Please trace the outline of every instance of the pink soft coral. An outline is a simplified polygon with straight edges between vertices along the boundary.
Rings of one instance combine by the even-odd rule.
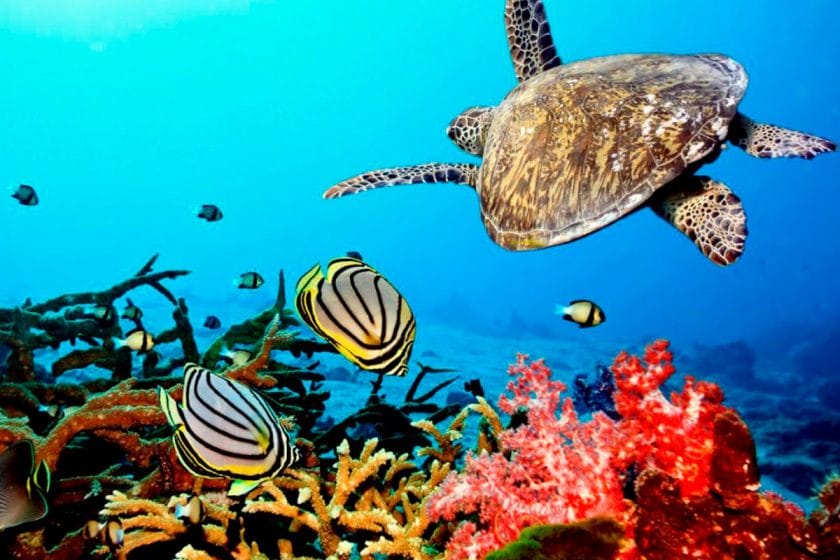
[[[504,453],[469,455],[461,473],[452,473],[428,502],[429,513],[433,519],[455,520],[471,514],[473,521],[462,523],[450,539],[446,552],[451,560],[476,559],[516,539],[521,529],[534,524],[567,523],[598,515],[611,515],[631,525],[622,491],[623,476],[631,465],[659,468],[681,482],[684,494],[707,489],[712,421],[721,407],[722,394],[716,386],[688,380],[682,393],[673,395],[670,401],[658,389],[674,371],[666,341],[657,341],[648,348],[643,362],[622,352],[613,366],[616,377],[616,405],[623,418],[617,422],[598,412],[588,422],[580,422],[570,398],[560,399],[566,385],[550,380],[551,372],[540,359],[529,364],[522,354],[508,372],[517,378],[508,384],[509,396],[501,396],[498,407],[509,415],[524,407],[528,423],[502,432],[498,437]]]

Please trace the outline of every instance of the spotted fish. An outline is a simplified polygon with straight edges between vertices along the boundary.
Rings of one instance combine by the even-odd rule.
[[[251,388],[205,369],[193,363],[184,365],[185,372],[182,403],[178,405],[173,398],[159,386],[158,390],[160,404],[169,423],[176,429],[172,437],[177,454],[183,466],[197,477],[210,478],[226,477],[236,480],[229,491],[229,495],[243,495],[265,480],[275,477],[299,459],[299,453],[275,413],[260,395]]]
[[[326,278],[317,264],[301,277],[297,285],[295,301],[297,312],[310,328],[329,342],[343,355],[361,368],[372,372],[398,376],[405,375],[416,332],[415,320],[412,311],[403,297],[381,274],[360,260],[342,256],[329,262]]]

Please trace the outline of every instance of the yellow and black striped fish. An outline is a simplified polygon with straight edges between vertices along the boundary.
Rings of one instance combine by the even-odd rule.
[[[405,375],[416,332],[415,318],[404,298],[383,276],[360,260],[348,257],[332,259],[328,266],[326,279],[318,263],[302,276],[297,285],[295,301],[297,312],[310,328],[329,342],[343,355],[361,368],[376,373],[391,375]]]
[[[557,305],[555,308],[555,313],[564,319],[578,324],[580,328],[588,328],[596,326],[606,321],[606,316],[602,308],[595,303],[589,300],[572,300],[568,306]]]
[[[179,406],[162,388],[158,388],[160,404],[169,423],[176,428],[173,439],[177,454],[184,467],[196,476],[206,478],[230,477],[236,481],[229,491],[229,495],[242,495],[263,481],[275,477],[299,459],[299,453],[289,435],[281,425],[276,414],[259,394],[249,387],[214,373],[193,363],[184,365],[183,403]]]

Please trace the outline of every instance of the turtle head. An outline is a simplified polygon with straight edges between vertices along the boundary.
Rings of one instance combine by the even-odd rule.
[[[464,111],[451,121],[447,129],[447,134],[459,148],[471,154],[480,156],[483,154],[486,135],[492,121],[492,115],[493,107],[474,107]]]

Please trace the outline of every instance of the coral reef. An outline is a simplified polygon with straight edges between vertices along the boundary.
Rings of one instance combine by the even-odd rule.
[[[831,547],[820,540],[800,509],[772,494],[760,492],[755,448],[750,432],[735,411],[724,406],[722,390],[715,385],[686,378],[682,390],[667,397],[659,389],[675,371],[666,341],[656,341],[647,348],[643,359],[621,352],[613,364],[617,421],[598,411],[585,423],[578,418],[570,397],[560,401],[565,385],[551,379],[551,373],[540,360],[530,363],[521,355],[508,372],[514,377],[498,404],[502,413],[525,418],[502,430],[491,410],[483,409],[480,414],[491,421],[499,451],[469,454],[463,469],[448,476],[428,501],[431,518],[449,524],[451,533],[446,543],[447,559],[478,559],[516,540],[521,530],[533,525],[566,524],[606,515],[623,524],[628,543],[616,557],[658,559],[685,557],[716,558],[830,558]],[[822,535],[831,535],[837,525],[829,513],[815,518]],[[829,499],[828,512],[836,505]]]
[[[282,270],[276,300],[269,308],[223,333],[201,353],[185,303],[161,284],[187,271],[152,272],[154,257],[133,277],[104,291],[69,295],[0,312],[0,340],[7,348],[0,388],[0,450],[22,438],[34,442],[36,457],[54,473],[47,519],[0,532],[0,551],[17,560],[93,558],[127,560],[162,558],[213,560],[401,557],[416,560],[506,558],[670,559],[680,557],[721,558],[832,558],[840,551],[840,482],[831,477],[818,495],[822,506],[806,520],[802,511],[773,494],[759,492],[758,462],[751,433],[714,384],[686,378],[680,390],[667,397],[661,388],[675,372],[667,342],[653,342],[642,359],[622,352],[609,369],[599,366],[594,380],[575,378],[575,401],[563,395],[566,388],[541,361],[518,356],[507,391],[494,407],[484,397],[480,381],[473,380],[446,406],[434,398],[459,378],[449,369],[422,365],[398,403],[385,394],[385,376],[372,377],[369,396],[361,409],[337,421],[325,417],[329,396],[317,361],[289,366],[279,355],[310,359],[317,353],[334,351],[330,345],[300,336],[296,319],[286,307]],[[196,479],[179,464],[155,389],[161,385],[177,400],[182,390],[179,367],[191,359],[261,391],[280,415],[291,419],[302,461],[242,496],[228,496],[229,479]],[[113,312],[104,321],[90,315],[89,306],[114,309],[115,299],[140,286],[151,286],[172,303],[172,326],[155,334],[157,345],[176,344],[176,351],[138,355],[111,342],[123,334]],[[111,376],[77,384],[61,382],[63,373],[92,365],[111,371]],[[73,347],[43,368],[36,358],[44,348],[65,349],[65,342]],[[233,348],[248,349],[247,362],[229,365],[222,353]],[[420,385],[437,374],[446,376],[423,391]]]
[[[447,379],[424,392],[418,391],[425,375],[452,371],[421,364],[420,372],[399,406],[389,403],[381,393],[383,378],[372,382],[371,396],[363,409],[326,428],[322,417],[329,394],[323,390],[324,376],[316,371],[319,361],[302,368],[276,361],[275,350],[299,357],[333,351],[332,347],[288,329],[299,324],[285,305],[281,270],[277,300],[270,308],[225,332],[200,355],[185,303],[159,283],[187,272],[152,273],[153,258],[136,276],[103,292],[62,296],[27,309],[29,323],[19,321],[20,309],[0,314],[11,319],[3,341],[11,340],[5,379],[0,384],[0,451],[12,442],[29,439],[53,474],[47,521],[0,533],[0,550],[17,559],[109,557],[131,559],[168,557],[212,559],[347,556],[351,551],[418,558],[431,558],[423,548],[433,529],[423,506],[425,499],[450,470],[451,464],[429,462],[418,467],[406,453],[396,451],[430,444],[423,429],[413,426],[410,414],[422,414],[438,422],[457,413],[458,407],[441,407],[430,400],[456,378]],[[176,399],[181,397],[179,367],[189,359],[224,368],[224,375],[261,390],[282,415],[292,418],[303,463],[237,501],[226,495],[229,479],[196,479],[179,464],[155,389],[163,385]],[[108,325],[92,319],[79,305],[114,305],[114,299],[140,285],[151,285],[173,303],[173,327],[156,334],[156,344],[179,343],[180,350],[163,359],[155,350],[143,356],[141,371],[135,370],[135,355],[126,348],[115,349],[110,337],[123,335],[110,313]],[[50,346],[58,347],[64,342],[85,344],[52,361],[53,378],[35,379],[34,357],[47,341],[41,331],[49,324]],[[77,384],[55,383],[66,370],[96,365],[111,370],[111,377]],[[242,365],[220,364],[221,350],[235,346],[251,348],[251,358]],[[182,512],[194,496],[202,506],[199,519],[191,519]],[[377,449],[377,440],[369,434],[380,434],[390,447]],[[64,306],[71,306],[62,318],[50,314]],[[33,313],[46,313],[36,322]]]

